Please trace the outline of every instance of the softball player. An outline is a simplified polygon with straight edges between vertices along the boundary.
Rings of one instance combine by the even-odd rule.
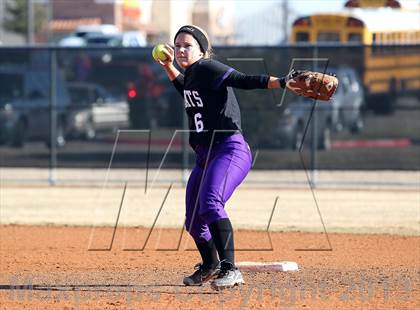
[[[215,289],[221,289],[245,283],[241,273],[235,266],[233,228],[224,207],[236,188],[245,178],[251,167],[252,159],[249,147],[241,133],[241,119],[239,106],[231,87],[245,89],[284,88],[287,78],[278,78],[265,75],[245,75],[224,64],[210,58],[211,49],[207,34],[200,27],[187,25],[180,28],[174,39],[175,50],[165,44],[164,54],[166,55],[166,61],[156,60],[166,72],[175,87],[184,98],[185,109],[188,116],[190,133],[189,142],[196,154],[196,164],[190,176],[186,190],[186,229],[194,240],[203,261],[196,266],[196,271],[191,275],[184,278],[183,283],[187,285],[200,285],[212,279],[211,286]],[[174,58],[184,73],[180,73],[173,63]]]

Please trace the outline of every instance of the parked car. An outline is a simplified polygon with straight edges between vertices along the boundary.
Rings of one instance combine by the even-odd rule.
[[[123,47],[143,47],[147,46],[146,36],[142,32],[136,31],[119,32],[115,26],[111,25],[93,25],[91,26],[86,26],[80,27],[74,32],[68,36],[63,38],[58,41],[59,46],[73,47],[94,46]]]
[[[119,31],[118,27],[112,24],[101,24],[99,25],[79,25],[74,32],[73,35],[79,37],[85,37],[89,35],[98,34],[114,34],[119,33]]]
[[[71,104],[69,110],[69,125],[68,127],[70,136],[76,138],[94,139],[98,132],[109,132],[114,131],[119,128],[129,128],[129,111],[128,104],[125,100],[119,99],[112,95],[102,86],[94,83],[80,82],[69,82],[68,87],[71,100]]]
[[[317,144],[319,149],[328,149],[331,145],[331,136],[333,132],[344,130],[348,130],[352,133],[357,133],[363,129],[363,120],[361,111],[364,104],[364,100],[363,85],[355,70],[349,67],[343,66],[335,68],[331,68],[331,72],[336,74],[339,80],[339,85],[336,92],[330,102],[318,101],[314,113],[316,113],[317,133]],[[296,97],[296,99],[288,103],[284,110],[283,116],[280,120],[277,141],[280,146],[296,149],[299,148],[309,120],[314,101],[303,97]],[[312,135],[310,131],[313,127],[309,126],[304,141],[311,141]],[[310,121],[314,121],[314,115]]]
[[[365,106],[364,97],[365,99],[363,84],[356,71],[350,67],[342,66],[332,71],[336,73],[340,83],[332,100],[333,114],[332,124],[335,125],[335,131],[348,130],[352,133],[357,133],[362,130],[364,125],[363,123],[362,110]]]
[[[330,104],[319,101],[312,114],[313,101],[302,97],[298,97],[286,107],[279,122],[279,129],[276,136],[276,141],[278,145],[284,148],[299,149],[305,135],[305,141],[311,141],[313,128],[310,123],[308,125],[309,120],[314,123],[316,117],[317,143],[318,149],[329,149],[331,145],[332,117],[332,107]]]
[[[50,74],[48,71],[32,70],[25,66],[11,65],[0,66],[0,142],[10,144],[16,147],[22,147],[27,140],[40,140],[45,142],[49,146],[51,145],[50,124],[51,111],[50,98]],[[70,102],[65,82],[59,71],[55,79],[56,89],[56,94],[55,107],[57,124],[55,132],[55,138],[57,146],[63,146],[65,143],[66,127],[67,121],[66,116],[66,110]]]
[[[79,47],[86,46],[86,43],[84,39],[80,37],[74,36],[68,36],[63,38],[58,42],[59,47],[60,46],[67,47]]]
[[[86,42],[85,38],[89,36],[102,35],[109,35],[118,34],[119,32],[118,28],[114,25],[110,24],[102,24],[100,25],[82,25],[78,26],[74,32],[58,41],[58,46],[67,46],[71,47],[86,46]]]
[[[127,32],[118,33],[110,34],[99,34],[89,35],[85,37],[86,45],[89,46],[99,46],[122,47],[143,47],[147,46],[146,37],[141,33],[137,31],[129,31]]]

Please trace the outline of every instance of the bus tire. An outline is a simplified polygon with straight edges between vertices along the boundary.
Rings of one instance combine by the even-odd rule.
[[[368,100],[367,101],[367,105],[368,109],[372,110],[375,114],[382,115],[389,115],[394,113],[395,109],[395,96],[391,96],[387,94],[382,94],[384,95],[378,95],[370,96]]]
[[[382,108],[380,112],[385,115],[390,115],[394,113],[395,111],[395,96],[388,95],[384,95],[382,101]]]

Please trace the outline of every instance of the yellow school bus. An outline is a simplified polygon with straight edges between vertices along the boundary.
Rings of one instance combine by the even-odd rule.
[[[367,103],[379,111],[386,112],[392,112],[395,96],[402,94],[406,95],[410,94],[419,95],[420,87],[420,37],[419,10],[406,10],[397,8],[356,8],[350,7],[338,13],[315,14],[298,18],[292,25],[291,34],[291,44],[314,44],[365,45],[363,57],[358,58],[357,63],[348,63],[359,69],[365,87],[366,99]],[[353,6],[356,0],[352,0]]]

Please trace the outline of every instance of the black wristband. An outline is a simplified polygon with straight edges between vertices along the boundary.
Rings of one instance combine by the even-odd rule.
[[[280,77],[282,78],[279,78],[280,87],[283,88],[285,88],[286,84],[286,78],[284,77]]]

